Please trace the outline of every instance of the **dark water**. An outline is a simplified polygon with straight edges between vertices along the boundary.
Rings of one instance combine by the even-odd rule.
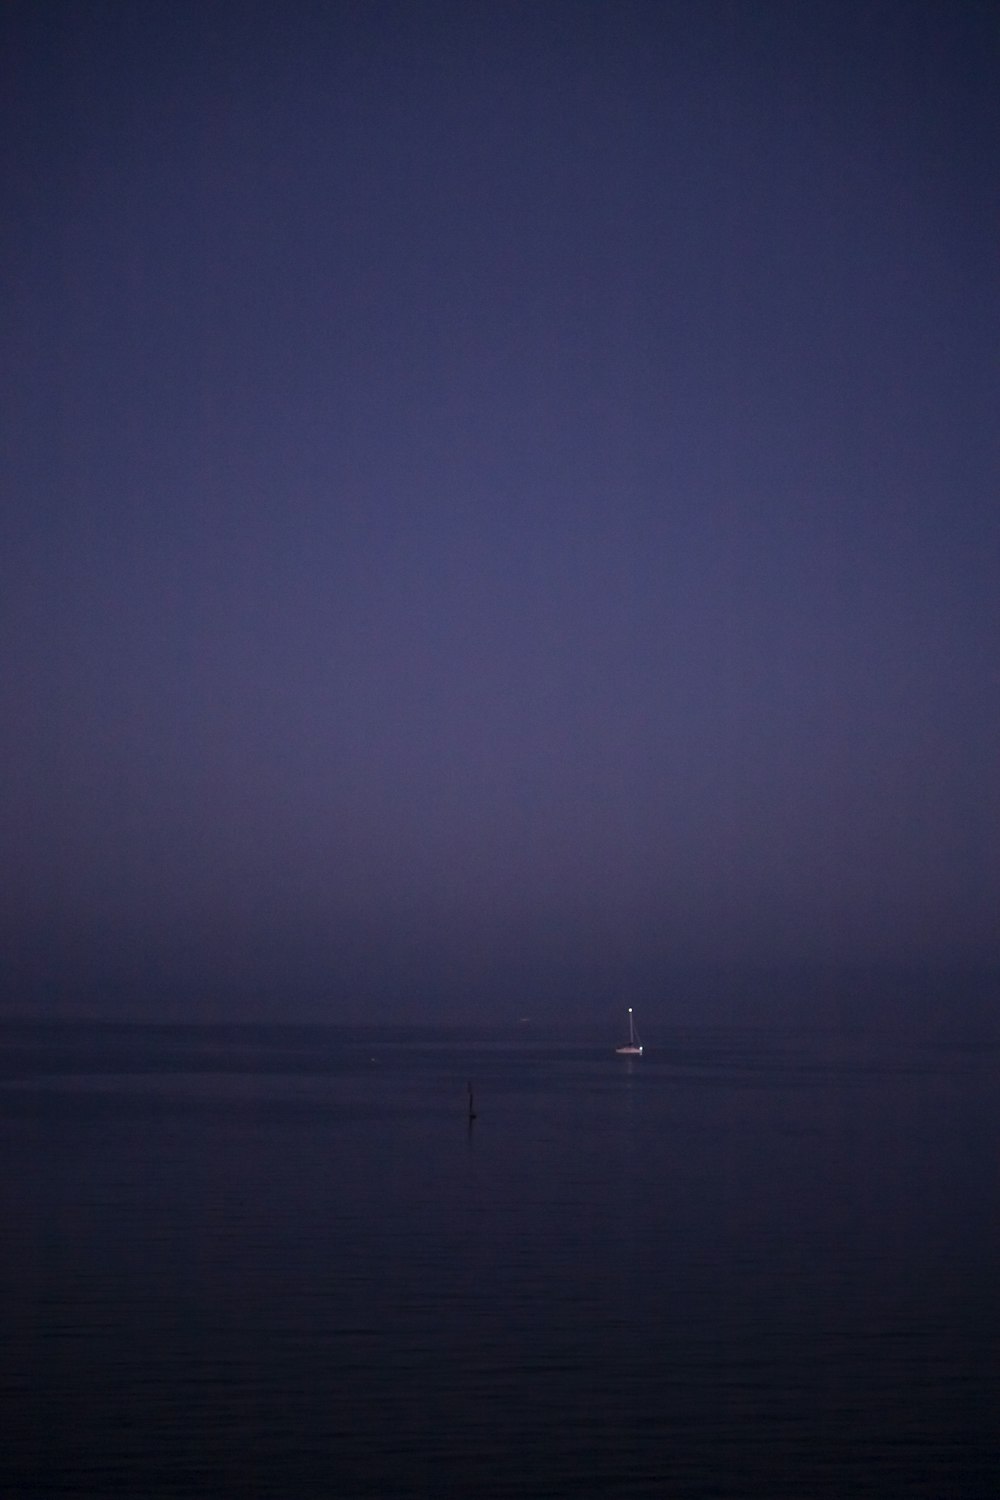
[[[674,1031],[635,1063],[613,1056],[608,1040],[295,1029],[7,1028],[0,1049],[0,1139],[3,1153],[0,1492],[6,1495],[473,1497],[993,1496],[1000,1493],[1000,1064],[997,1052],[786,1032]],[[478,1120],[466,1122],[466,1079],[475,1083]]]

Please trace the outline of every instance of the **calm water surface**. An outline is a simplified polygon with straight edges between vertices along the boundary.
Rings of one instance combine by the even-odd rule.
[[[0,1137],[3,1153],[0,1493],[21,1496],[581,1497],[922,1496],[945,1500],[1000,1494],[1000,1061],[993,1050],[891,1045],[808,1032],[673,1031],[637,1062],[613,1056],[613,1041],[478,1037],[468,1033],[280,1028],[6,1028],[0,1048]],[[465,1120],[468,1079],[475,1083],[478,1119]]]

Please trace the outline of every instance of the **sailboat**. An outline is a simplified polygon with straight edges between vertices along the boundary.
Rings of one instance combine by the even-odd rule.
[[[628,1007],[629,1031],[629,1043],[615,1049],[616,1053],[622,1055],[641,1055],[644,1050],[635,1027],[632,1008]]]

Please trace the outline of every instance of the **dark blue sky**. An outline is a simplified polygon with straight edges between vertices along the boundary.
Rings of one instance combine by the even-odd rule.
[[[5,332],[3,342],[3,941],[7,1007],[144,1015],[459,1016],[604,1013],[632,1000],[668,1020],[697,1014],[705,996],[761,973],[825,976],[872,966],[981,970],[997,964],[1000,903],[1000,443],[998,439],[1000,60],[996,7],[983,3],[669,3],[72,3],[11,2],[2,13]]]

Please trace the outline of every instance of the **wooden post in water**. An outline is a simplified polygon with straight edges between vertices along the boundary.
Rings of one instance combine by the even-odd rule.
[[[476,1112],[474,1106],[474,1096],[471,1081],[467,1084],[468,1098],[468,1117],[470,1124],[476,1117]]]

